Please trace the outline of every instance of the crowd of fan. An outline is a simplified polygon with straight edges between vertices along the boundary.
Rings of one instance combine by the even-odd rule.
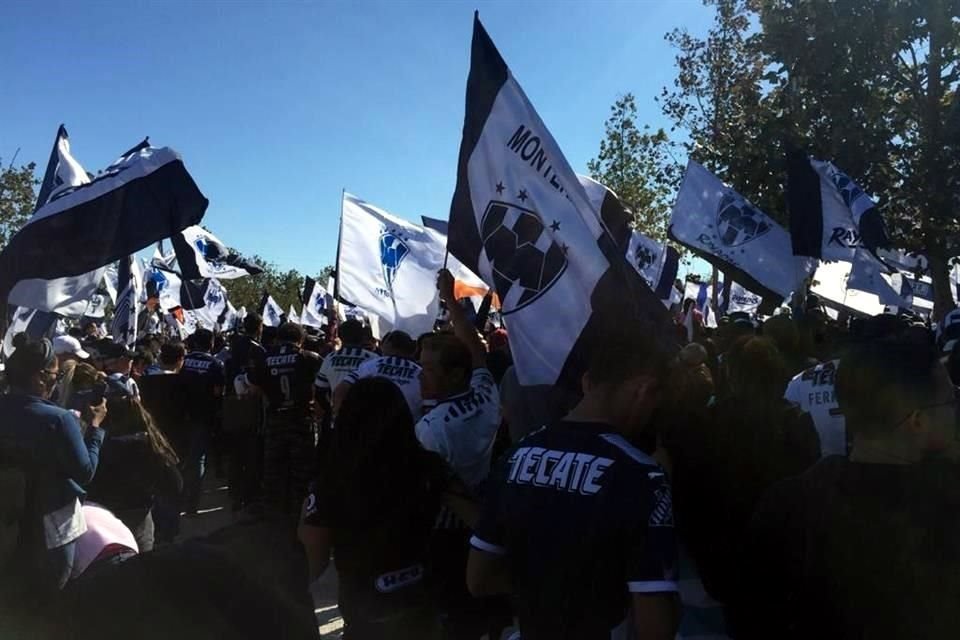
[[[959,632],[960,528],[956,386],[960,378],[960,310],[950,313],[937,331],[916,317],[887,315],[836,322],[810,304],[799,318],[779,314],[761,323],[742,313],[723,318],[715,331],[677,317],[680,353],[669,353],[664,337],[638,335],[627,328],[596,345],[578,388],[520,386],[505,330],[488,325],[478,332],[459,304],[450,304],[448,325],[419,339],[394,331],[378,342],[358,321],[344,321],[334,335],[308,335],[296,324],[266,330],[254,313],[233,336],[198,330],[185,343],[151,335],[134,350],[78,332],[36,342],[20,335],[5,368],[5,390],[0,399],[0,629],[33,637],[43,632],[60,637],[317,637],[308,588],[335,560],[345,639],[387,639],[572,638],[947,638]],[[237,523],[203,541],[180,540],[181,517],[195,517],[206,473],[225,474]],[[453,279],[441,271],[440,298],[453,301]]]

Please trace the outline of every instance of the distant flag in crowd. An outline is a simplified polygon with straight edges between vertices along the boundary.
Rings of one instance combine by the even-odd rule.
[[[142,285],[142,277],[139,271],[139,264],[135,257],[131,255],[119,262],[118,271],[118,287],[119,291],[111,325],[111,332],[114,342],[131,347],[137,342],[137,323],[139,311],[139,304]]]
[[[413,336],[432,331],[439,309],[436,283],[437,271],[443,267],[445,248],[437,235],[350,194],[344,192],[337,269],[337,286],[340,299],[379,317],[381,330],[402,330]]]
[[[179,275],[173,271],[164,269],[153,265],[145,274],[146,300],[156,300],[162,310],[169,310],[181,306],[181,293],[183,282]]]
[[[14,337],[20,333],[26,333],[31,339],[39,339],[43,337],[49,337],[57,322],[57,315],[53,313],[20,307],[16,307],[8,324],[2,345],[2,354],[5,358],[9,358],[15,350],[13,344]]]
[[[228,299],[224,310],[218,320],[218,329],[220,333],[236,330],[240,320],[239,313]]]
[[[272,296],[265,292],[260,303],[261,314],[264,326],[273,327],[279,327],[282,322],[283,310],[272,297]]]
[[[901,296],[899,291],[893,287],[886,277],[886,268],[867,251],[858,251],[855,255],[850,273],[846,283],[847,288],[871,293],[877,296],[881,304],[899,307],[910,308],[912,301]]]
[[[189,328],[191,319],[196,325],[213,331],[219,324],[219,320],[227,308],[227,292],[216,278],[212,278],[197,280],[183,280],[180,291],[180,305],[184,313],[185,323]]]
[[[50,309],[57,307],[44,281],[40,294],[30,282],[78,276],[97,270],[112,262],[122,259],[155,242],[201,220],[208,204],[184,166],[181,157],[171,149],[140,145],[127,153],[88,183],[54,188],[49,199],[18,232],[0,254],[0,300],[34,308]],[[102,273],[93,280],[95,286],[99,286]],[[92,291],[83,296],[84,304]]]
[[[199,226],[189,226],[171,238],[181,275],[186,279],[196,279],[205,278],[232,279],[262,273],[262,268],[254,262],[230,250],[218,239],[213,234]]]
[[[732,282],[727,288],[725,304],[726,313],[730,314],[738,312],[744,312],[754,316],[757,312],[762,302],[762,297],[748,290],[737,282]]]
[[[775,306],[794,292],[816,267],[816,260],[793,255],[790,235],[779,225],[699,164],[691,160],[688,164],[685,176],[673,210],[668,231],[670,237],[710,262],[752,291],[761,295],[767,307]]]
[[[609,339],[609,332],[627,325],[672,339],[674,335],[666,310],[623,258],[623,248],[617,245],[556,143],[475,16],[463,135],[460,150],[457,184],[449,219],[449,252],[492,287],[500,299],[519,381],[525,385],[561,383],[577,385],[595,341]]]
[[[704,325],[710,328],[715,328],[718,326],[717,321],[717,315],[711,304],[712,298],[712,286],[706,282],[687,282],[685,286],[684,298],[694,300],[694,306],[702,315]]]
[[[305,326],[320,328],[327,324],[329,307],[328,292],[317,282],[313,278],[307,277],[301,299],[303,306],[300,322]]]
[[[679,252],[671,246],[657,242],[638,231],[630,229],[628,222],[631,215],[617,195],[611,189],[591,178],[582,175],[578,177],[593,207],[599,212],[604,223],[611,232],[618,246],[623,247],[626,260],[640,275],[661,301],[669,308],[674,283],[679,267]]]
[[[168,254],[164,254],[161,250],[160,243],[158,243],[151,260],[151,265],[164,269],[171,270],[176,270],[178,266],[177,261],[176,253],[172,252]]]
[[[295,305],[291,304],[287,313],[286,317],[286,321],[292,323],[297,324],[301,324],[300,314],[296,312]]]

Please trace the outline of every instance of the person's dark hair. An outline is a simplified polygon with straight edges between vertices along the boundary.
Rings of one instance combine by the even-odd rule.
[[[79,327],[70,327],[66,334],[79,340],[83,338],[84,334],[83,330]]]
[[[412,357],[416,354],[417,348],[417,342],[408,334],[402,331],[397,330],[388,333],[383,339],[381,346],[383,348],[388,348],[394,352],[406,357]]]
[[[155,361],[154,355],[148,351],[137,351],[136,355],[134,356],[133,361],[134,366],[142,365],[144,367],[152,365]]]
[[[592,384],[601,386],[618,384],[627,379],[646,374],[662,379],[666,371],[671,355],[644,330],[621,330],[604,331],[604,340],[598,340],[589,356],[587,371]]]
[[[248,312],[246,316],[243,319],[243,332],[249,336],[253,336],[260,332],[263,324],[262,317],[257,312]]]
[[[195,331],[193,335],[189,338],[191,348],[200,351],[211,351],[214,343],[214,337],[213,332],[208,329],[200,328]]]
[[[105,426],[111,437],[126,436],[142,433],[146,433],[146,438],[155,454],[168,466],[173,467],[177,465],[179,460],[173,448],[156,425],[151,415],[138,399],[130,396],[108,398],[107,407],[108,411]]]
[[[279,341],[290,343],[300,343],[304,338],[304,331],[300,325],[289,322],[285,322],[278,328],[277,337]]]
[[[186,350],[183,344],[179,342],[170,342],[162,345],[160,349],[160,363],[165,367],[171,367],[186,356]]]
[[[470,350],[457,336],[446,333],[434,333],[427,336],[421,341],[421,353],[428,351],[435,352],[440,355],[440,364],[447,373],[452,375],[459,370],[460,382],[468,382],[472,374],[473,359]]]
[[[682,306],[683,312],[686,314],[689,310],[692,305],[696,303],[695,302],[692,298],[688,298],[683,301]]]
[[[383,378],[368,378],[359,380],[351,386],[337,414],[326,478],[340,486],[332,490],[342,495],[351,495],[347,505],[356,505],[357,512],[376,518],[381,506],[392,509],[396,500],[410,499],[417,486],[423,484],[439,462],[433,455],[422,449],[415,435],[413,417],[401,391],[393,383]]]
[[[774,401],[780,402],[790,378],[787,366],[782,355],[772,339],[761,336],[747,336],[738,339],[724,356],[723,363],[726,376],[726,382],[735,395],[750,398],[751,402],[764,404]]]
[[[338,333],[343,345],[360,345],[364,340],[365,335],[363,326],[358,320],[352,319],[348,319],[340,325]]]
[[[32,378],[38,373],[52,366],[56,360],[56,355],[53,347],[49,340],[45,339],[34,341],[30,340],[24,333],[14,337],[16,349],[7,362],[5,370],[7,381],[11,386],[19,388],[26,388],[30,386]],[[19,339],[22,334],[26,339]]]
[[[933,344],[919,345],[911,340],[863,342],[851,345],[841,357],[836,376],[835,390],[840,408],[844,415],[848,429],[853,433],[875,436],[894,429],[916,408],[931,404],[936,397],[935,376],[938,354]]]

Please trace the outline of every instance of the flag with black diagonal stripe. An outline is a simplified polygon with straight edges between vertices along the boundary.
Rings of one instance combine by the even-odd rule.
[[[625,327],[636,326],[636,331],[660,336],[665,347],[674,341],[675,333],[665,308],[635,270],[628,267],[616,235],[620,226],[601,218],[553,138],[510,71],[477,17],[475,16],[463,135],[460,149],[457,184],[449,219],[448,250],[492,288],[501,300],[501,313],[508,330],[518,378],[522,385],[559,384],[576,388],[595,344]]]

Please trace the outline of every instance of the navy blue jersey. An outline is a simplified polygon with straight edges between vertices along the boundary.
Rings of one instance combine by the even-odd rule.
[[[264,358],[254,367],[250,381],[262,389],[268,401],[268,410],[272,413],[287,413],[301,415],[306,415],[312,408],[314,400],[314,383],[322,362],[318,354],[300,349],[296,344],[280,344],[267,349]]]
[[[179,375],[187,401],[186,406],[188,416],[197,422],[204,424],[212,424],[216,417],[220,406],[222,391],[225,381],[224,367],[222,363],[209,353],[196,351],[187,354],[182,368]]]
[[[631,445],[608,425],[564,421],[530,434],[497,464],[490,480],[482,517],[470,542],[477,549],[507,557],[516,588],[517,611],[524,640],[590,639],[615,637],[629,625],[631,593],[677,592],[675,571],[676,552],[670,488],[665,475],[652,458]]]

